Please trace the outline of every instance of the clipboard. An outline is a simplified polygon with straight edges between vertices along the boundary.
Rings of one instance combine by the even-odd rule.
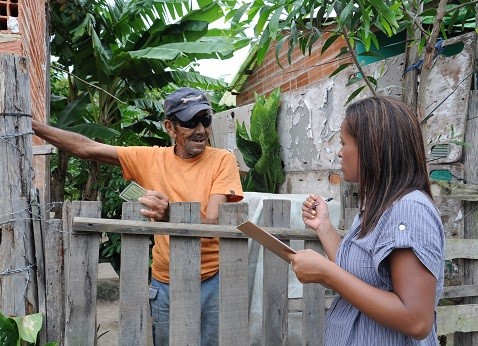
[[[237,228],[251,238],[255,240],[263,246],[290,264],[290,261],[286,255],[288,253],[296,253],[296,251],[287,245],[271,234],[249,221],[247,221],[237,226]]]

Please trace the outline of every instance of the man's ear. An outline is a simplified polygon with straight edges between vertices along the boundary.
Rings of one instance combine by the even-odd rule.
[[[168,134],[171,138],[175,138],[176,136],[176,131],[174,125],[172,121],[168,119],[165,119],[164,122],[164,126]]]

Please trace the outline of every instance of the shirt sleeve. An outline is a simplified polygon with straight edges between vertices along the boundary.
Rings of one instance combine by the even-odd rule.
[[[390,276],[384,260],[394,249],[411,248],[420,261],[438,280],[442,273],[444,257],[444,233],[442,224],[438,213],[431,203],[425,203],[412,199],[405,198],[398,201],[392,206],[387,219],[380,228],[381,228],[373,254],[373,261],[376,269],[380,276]]]
[[[222,194],[226,195],[229,202],[235,202],[239,201],[243,199],[243,192],[236,160],[234,155],[227,151],[221,161],[220,166],[215,177],[212,188],[209,194]]]

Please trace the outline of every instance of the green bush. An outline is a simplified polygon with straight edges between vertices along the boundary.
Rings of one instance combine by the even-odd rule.
[[[250,136],[247,130],[244,121],[241,125],[237,120],[236,125],[236,137],[237,145],[249,170],[246,176],[242,181],[243,191],[253,191],[260,192],[275,193],[278,185],[285,181],[285,175],[283,169],[283,163],[281,159],[281,149],[276,125],[280,102],[280,93],[279,89],[275,89],[268,98],[260,97],[255,93],[255,103],[252,110],[250,122]]]

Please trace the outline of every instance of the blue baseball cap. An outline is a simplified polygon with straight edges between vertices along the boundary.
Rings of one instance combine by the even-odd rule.
[[[182,121],[188,121],[199,112],[205,110],[213,110],[206,94],[198,89],[185,87],[177,90],[167,96],[164,102],[164,109],[165,117],[168,118],[175,116]]]

